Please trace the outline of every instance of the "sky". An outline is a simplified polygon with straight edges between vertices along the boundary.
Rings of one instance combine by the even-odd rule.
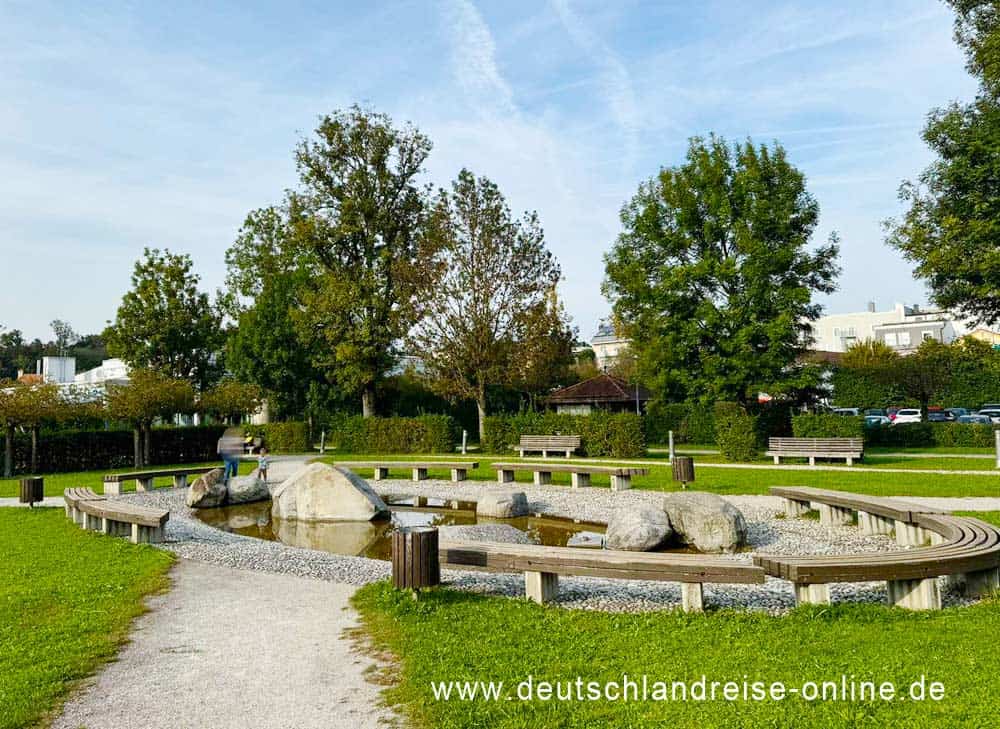
[[[0,325],[49,340],[51,319],[67,319],[80,333],[98,332],[113,315],[144,246],[191,254],[205,290],[215,292],[225,277],[224,255],[248,211],[280,202],[285,190],[297,184],[292,150],[325,113],[359,102],[419,127],[434,143],[423,180],[446,186],[464,166],[497,182],[514,211],[536,210],[564,274],[560,294],[582,338],[588,339],[611,308],[600,292],[604,256],[620,233],[619,210],[645,179],[682,162],[690,137],[714,132],[735,141],[781,142],[822,208],[815,244],[837,230],[842,240],[840,290],[820,299],[829,314],[863,310],[870,299],[884,310],[895,302],[924,303],[927,292],[898,253],[885,246],[881,222],[902,212],[896,189],[932,160],[919,135],[929,110],[976,92],[952,37],[952,14],[939,0],[842,1],[835,3],[756,1],[653,2],[444,0],[437,2],[48,3],[0,1]]]

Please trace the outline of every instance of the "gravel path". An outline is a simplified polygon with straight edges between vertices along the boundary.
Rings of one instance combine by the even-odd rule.
[[[136,620],[129,645],[68,703],[53,729],[243,729],[250,726],[261,729],[375,728],[385,726],[394,716],[380,704],[379,688],[364,679],[372,660],[355,652],[343,632],[356,626],[348,601],[355,588],[342,584],[255,571],[237,570],[182,559],[172,571],[173,589],[149,600],[150,612]]]

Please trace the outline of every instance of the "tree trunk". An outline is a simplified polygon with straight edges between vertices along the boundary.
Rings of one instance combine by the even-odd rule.
[[[5,478],[11,478],[13,475],[13,453],[14,433],[15,431],[14,426],[10,425],[5,429],[5,446],[4,469],[4,474]]]
[[[143,465],[147,468],[151,463],[151,450],[152,452],[151,442],[152,438],[151,433],[151,427],[148,423],[144,424],[143,443]]]
[[[367,418],[375,416],[375,391],[374,384],[370,384],[365,386],[362,392],[362,401],[363,417]]]
[[[477,405],[480,443],[482,444],[485,439],[485,419],[487,414],[486,409],[486,402],[485,387],[480,385],[476,399]]]
[[[39,426],[35,424],[31,429],[31,463],[30,470],[32,474],[37,474],[38,470],[38,436]]]
[[[141,430],[139,425],[135,425],[133,429],[134,461],[134,468],[142,468]]]

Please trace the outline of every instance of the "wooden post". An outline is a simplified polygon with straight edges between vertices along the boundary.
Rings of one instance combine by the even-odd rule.
[[[401,527],[392,533],[392,566],[393,586],[397,589],[415,589],[437,586],[440,582],[440,564],[438,550],[439,542],[437,529],[430,527]]]
[[[40,502],[44,499],[44,480],[40,477],[28,477],[20,480],[20,503],[28,503],[33,509],[33,503]]]

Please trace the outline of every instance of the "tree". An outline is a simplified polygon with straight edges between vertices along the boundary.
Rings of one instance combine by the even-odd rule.
[[[316,259],[320,273],[308,281],[295,316],[300,338],[316,353],[314,363],[336,384],[348,391],[361,393],[363,415],[374,414],[376,386],[397,361],[396,346],[419,318],[421,306],[416,293],[429,274],[424,263],[433,258],[422,235],[426,194],[415,181],[431,148],[429,139],[410,126],[396,128],[389,117],[356,106],[322,118],[313,139],[303,140],[295,155],[302,188],[289,194],[287,202],[289,252]]]
[[[156,419],[168,419],[177,414],[191,413],[194,409],[194,389],[189,381],[170,377],[157,370],[137,368],[130,371],[130,381],[126,384],[108,384],[106,391],[106,405],[109,416],[132,425],[134,437],[134,459],[136,469],[150,464],[152,460],[152,425]]]
[[[851,345],[844,354],[832,375],[832,381],[834,402],[840,407],[884,408],[897,403],[904,396],[896,384],[886,375],[901,358],[897,352],[880,340],[865,340]]]
[[[835,234],[826,245],[809,250],[810,239],[818,221],[819,206],[806,189],[804,175],[788,161],[783,147],[754,146],[751,142],[731,146],[715,135],[708,139],[692,138],[684,165],[664,170],[641,186],[635,197],[625,205],[620,216],[624,229],[606,260],[605,294],[612,300],[617,324],[632,341],[641,377],[662,401],[698,400],[705,402],[727,400],[749,405],[758,388],[779,389],[796,385],[802,373],[797,361],[808,348],[810,324],[821,312],[811,297],[834,290],[838,248]]]
[[[31,435],[30,471],[35,474],[38,469],[38,434],[43,421],[59,419],[63,405],[60,398],[58,386],[46,384],[28,384],[13,382],[4,384],[0,382],[0,421],[3,425],[5,433],[5,447],[4,470],[5,477],[10,478],[13,474],[13,439],[17,428],[27,428]]]
[[[559,267],[545,245],[543,232],[534,213],[515,219],[496,184],[463,169],[449,191],[440,191],[430,225],[437,250],[437,276],[427,280],[424,292],[428,303],[427,312],[414,331],[413,340],[420,353],[433,389],[449,397],[474,399],[478,406],[480,438],[484,437],[484,425],[487,412],[487,387],[515,383],[520,372],[539,371],[552,357],[550,336],[566,328],[559,307],[550,307],[549,298],[561,276]],[[566,341],[573,342],[571,331]]]
[[[132,289],[124,295],[115,320],[104,332],[109,353],[126,361],[131,367],[155,369],[168,377],[189,380],[200,389],[208,386],[217,379],[220,370],[218,358],[223,342],[220,317],[213,309],[206,294],[198,290],[199,276],[195,274],[190,256],[146,248],[140,260],[136,262],[132,278]]]
[[[260,410],[264,400],[262,391],[257,385],[240,382],[236,380],[228,379],[222,381],[202,394],[198,403],[201,411],[223,419],[228,424],[238,423],[243,416],[247,416]]]
[[[881,376],[884,381],[897,386],[904,395],[920,404],[922,421],[928,419],[930,404],[946,390],[952,380],[952,348],[933,339],[922,343],[915,352],[881,368]]]
[[[58,319],[52,321],[50,325],[55,335],[54,345],[58,356],[67,356],[71,347],[80,341],[80,337],[73,329],[71,325],[67,322]]]
[[[978,0],[947,0],[957,13],[955,38],[966,51],[968,70],[980,78],[980,90],[974,102],[964,104],[958,103],[930,112],[922,137],[938,158],[914,181],[901,184],[899,198],[910,207],[901,220],[886,220],[887,241],[915,265],[914,274],[927,282],[935,303],[988,324],[1000,318],[1000,145],[996,144],[1000,136],[1000,12],[995,3]]]

